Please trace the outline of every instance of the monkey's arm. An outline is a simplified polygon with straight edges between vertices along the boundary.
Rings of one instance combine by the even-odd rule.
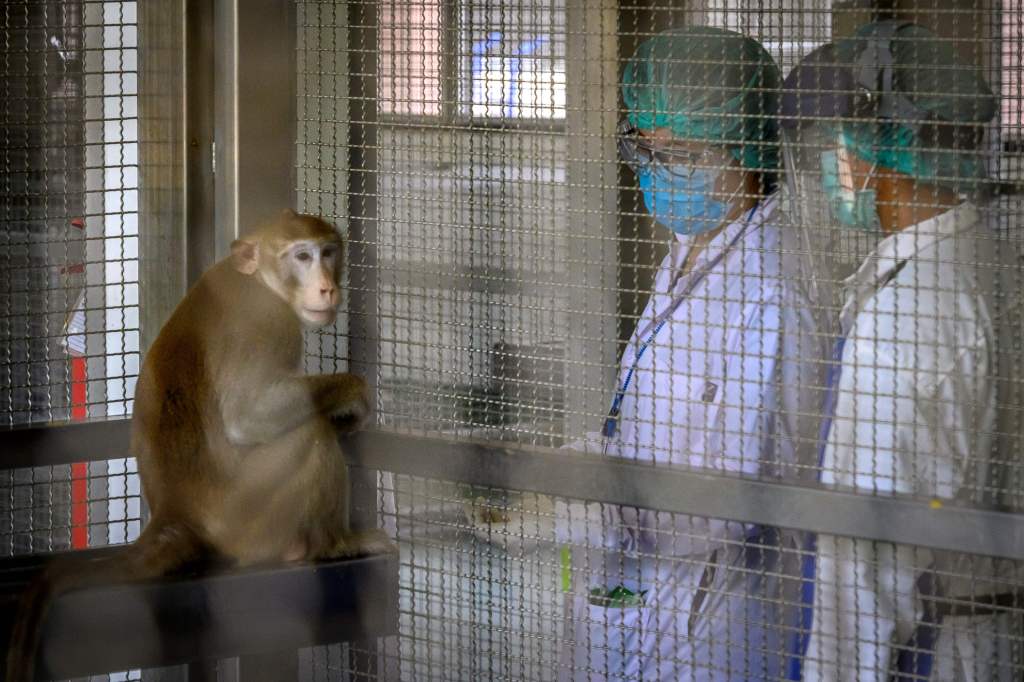
[[[268,442],[286,433],[315,416],[354,418],[359,421],[370,411],[365,380],[353,374],[333,374],[319,376],[284,377],[262,383],[257,381],[253,385],[265,387],[251,391],[244,390],[243,382],[239,382],[234,390],[229,391],[221,401],[221,413],[228,439],[234,446],[250,446]]]

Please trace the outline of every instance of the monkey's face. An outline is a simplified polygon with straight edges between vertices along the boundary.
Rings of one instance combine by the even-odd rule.
[[[343,242],[332,226],[315,216],[301,215],[288,210],[283,212],[277,221],[248,237],[238,239],[232,245],[232,262],[237,271],[246,275],[255,275],[270,289],[291,306],[298,317],[307,328],[317,329],[334,323],[340,301],[339,286],[342,264]]]
[[[341,244],[332,240],[299,240],[288,243],[277,255],[272,272],[264,275],[264,280],[289,302],[306,327],[317,329],[334,323],[340,301],[339,289]]]

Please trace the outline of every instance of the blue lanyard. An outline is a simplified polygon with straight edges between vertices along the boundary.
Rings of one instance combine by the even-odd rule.
[[[808,533],[804,546],[804,554],[801,561],[801,603],[800,626],[787,669],[787,680],[798,682],[802,681],[802,664],[809,646],[811,628],[813,624],[813,610],[817,546],[815,534]],[[817,477],[819,483],[824,462],[824,455],[837,401],[838,387],[845,336],[840,336],[835,342],[833,354],[833,363],[829,368],[826,384],[826,393],[823,405],[823,417],[819,434],[819,451]]]
[[[744,227],[716,256],[690,277],[683,292],[676,297],[665,311],[656,317],[653,330],[639,346],[637,351],[620,387],[614,396],[609,413],[604,422],[602,433],[605,439],[613,438],[617,432],[618,420],[624,398],[642,357],[674,313],[692,293],[700,282],[720,263],[731,249],[743,236],[750,226],[750,221],[758,206],[754,205],[747,214]]]
[[[646,340],[640,346],[619,390],[615,393],[609,413],[604,423],[602,434],[605,438],[611,438],[615,436],[617,428],[618,418],[623,400],[640,361],[647,348],[651,345],[660,331],[668,321],[668,316],[660,320]]]

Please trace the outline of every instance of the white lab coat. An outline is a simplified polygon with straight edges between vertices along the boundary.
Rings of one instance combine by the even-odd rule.
[[[690,274],[676,279],[689,250],[685,241],[675,243],[657,273],[651,298],[622,360],[618,387],[632,365],[639,342],[649,336],[652,320],[672,305],[707,263],[723,256],[682,301],[640,360],[621,407],[618,435],[609,442],[607,455],[647,462],[698,467],[721,473],[798,478],[798,464],[813,467],[825,362],[833,333],[820,333],[808,289],[808,269],[795,228],[781,228],[772,221],[777,201],[769,200],[747,217],[727,227],[704,249]],[[573,587],[568,599],[569,621],[559,672],[562,680],[775,680],[792,644],[784,628],[795,623],[796,581],[781,577],[800,573],[791,551],[783,562],[776,547],[796,545],[796,539],[740,523],[607,505],[556,503],[556,536],[572,545]],[[619,608],[589,604],[587,593],[593,587],[612,588],[619,584],[646,593],[643,606]],[[584,451],[602,453],[602,439],[597,434],[573,446]],[[706,568],[714,563],[714,575],[695,611],[694,606]],[[760,532],[766,546],[761,551],[743,543]]]
[[[895,493],[982,503],[980,489],[993,484],[989,463],[996,417],[995,354],[997,327],[993,296],[997,256],[991,236],[983,237],[976,207],[963,205],[883,239],[855,274],[846,280],[841,325],[845,338],[834,414],[823,457],[822,483],[832,486],[884,494]],[[985,559],[871,541],[819,536],[812,632],[804,666],[804,681],[889,681],[900,646],[909,642],[923,614],[917,582],[928,569],[960,575],[938,579],[940,593],[953,597],[1012,591],[999,577],[1014,569]],[[944,681],[1016,679],[1009,662],[1011,624],[1008,616],[944,618],[937,643],[931,679]]]

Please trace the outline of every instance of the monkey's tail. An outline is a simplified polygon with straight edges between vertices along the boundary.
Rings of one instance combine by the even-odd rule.
[[[17,615],[8,645],[5,681],[10,682],[32,682],[35,676],[37,658],[43,626],[50,606],[57,597],[69,591],[103,584],[133,582],[159,577],[197,558],[202,550],[202,544],[191,530],[181,524],[157,524],[155,520],[150,522],[137,541],[123,551],[111,556],[90,559],[68,555],[58,557],[49,563],[31,583],[21,597]]]

